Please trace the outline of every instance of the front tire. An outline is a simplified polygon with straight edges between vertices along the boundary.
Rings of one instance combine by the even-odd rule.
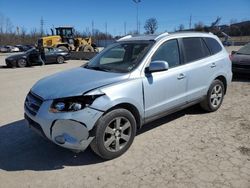
[[[213,112],[217,110],[218,110],[222,103],[224,98],[225,91],[225,87],[223,83],[219,80],[214,80],[210,86],[208,91],[207,94],[206,99],[200,103],[200,105],[204,110],[209,112]]]
[[[57,63],[60,64],[64,63],[64,57],[62,56],[58,56],[57,59]]]
[[[100,118],[97,122],[94,129],[95,133],[95,139],[91,143],[91,149],[97,154],[101,157],[105,159],[112,159],[118,157],[127,151],[131,145],[133,141],[136,134],[136,121],[132,113],[125,109],[116,109],[109,112]]]
[[[83,49],[84,52],[94,52],[94,48],[92,46],[88,45],[86,45]]]
[[[19,59],[17,62],[17,66],[21,68],[26,67],[28,64],[26,59],[22,58],[23,59]]]

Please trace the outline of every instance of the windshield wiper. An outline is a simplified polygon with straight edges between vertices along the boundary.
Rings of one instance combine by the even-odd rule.
[[[105,68],[97,66],[91,66],[88,65],[84,67],[88,69],[101,71],[109,72],[109,70]]]

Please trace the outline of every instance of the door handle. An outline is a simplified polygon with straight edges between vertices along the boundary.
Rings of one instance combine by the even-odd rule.
[[[212,68],[216,67],[216,64],[214,63],[212,63],[210,67]]]
[[[185,75],[182,73],[178,75],[177,79],[180,80],[185,78]]]

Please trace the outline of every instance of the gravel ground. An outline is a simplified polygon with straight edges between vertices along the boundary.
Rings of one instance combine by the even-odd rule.
[[[79,66],[84,62],[80,61],[68,61],[68,63],[57,65],[36,66],[31,68],[15,69],[0,68],[0,177],[0,188],[13,187],[128,187],[230,187],[250,188],[250,78],[236,78],[229,87],[223,104],[217,112],[211,113],[205,113],[197,106],[192,107],[161,119],[144,126],[138,133],[131,147],[122,157],[109,161],[103,161],[88,149],[84,152],[77,154],[57,146],[40,137],[28,128],[23,119],[23,101],[30,88],[38,79],[56,72]],[[4,58],[0,56],[0,65],[4,64]]]

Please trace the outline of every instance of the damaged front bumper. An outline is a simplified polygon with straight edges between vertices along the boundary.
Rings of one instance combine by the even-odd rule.
[[[97,120],[102,116],[103,112],[90,107],[86,107],[83,109],[75,112],[71,112],[53,113],[48,111],[53,101],[51,100],[47,100],[43,101],[37,112],[33,113],[30,107],[25,104],[25,118],[29,125],[29,127],[33,129],[41,135],[47,138],[53,142],[58,145],[72,150],[81,151],[85,150],[94,138],[94,136],[89,134],[93,128]]]

